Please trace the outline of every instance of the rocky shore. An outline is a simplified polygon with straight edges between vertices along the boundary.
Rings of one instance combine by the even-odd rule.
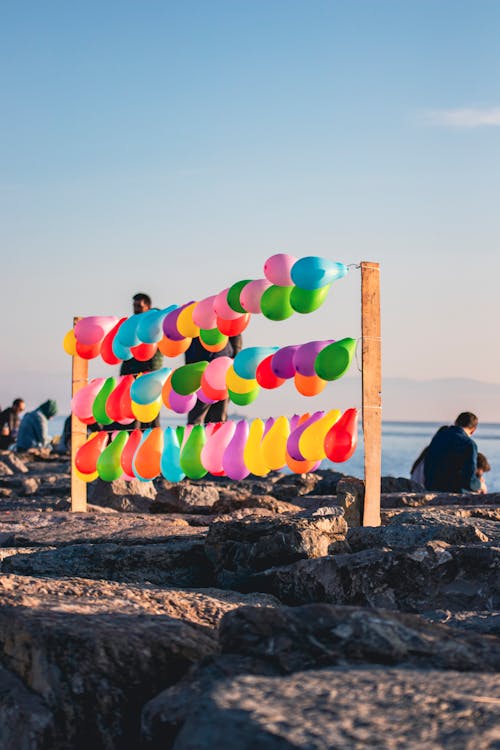
[[[89,513],[70,514],[68,460],[34,452],[18,456],[0,451],[0,750],[114,750],[170,748],[174,750],[384,748],[500,749],[500,495],[450,495],[429,493],[405,479],[382,478],[382,527],[361,528],[364,482],[329,470],[301,476],[279,474],[237,482],[214,478],[193,482],[95,482],[88,487]]]

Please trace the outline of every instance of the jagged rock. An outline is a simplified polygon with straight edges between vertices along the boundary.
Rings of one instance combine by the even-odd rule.
[[[53,746],[55,733],[54,724],[54,715],[49,709],[44,701],[35,693],[27,689],[17,676],[0,665],[0,747],[5,750],[50,750]]]
[[[488,541],[488,537],[473,523],[469,522],[455,523],[397,523],[393,521],[390,525],[377,527],[365,527],[349,529],[347,539],[352,550],[356,552],[361,550],[377,548],[408,549],[420,546],[430,541],[439,540],[453,545],[460,544],[475,544]]]
[[[210,511],[215,514],[226,514],[243,509],[252,509],[263,508],[268,509],[274,513],[300,512],[301,508],[298,506],[278,499],[272,495],[257,495],[239,490],[232,492],[225,490],[219,492],[219,498]]]
[[[0,461],[5,465],[9,467],[13,473],[27,473],[28,469],[24,461],[23,461],[14,453],[10,451],[5,452],[0,452]]]
[[[335,509],[336,513],[328,516],[285,516],[267,519],[251,517],[245,519],[223,523],[216,521],[210,525],[206,541],[207,556],[212,560],[220,581],[227,585],[231,581],[255,571],[261,571],[273,565],[285,564],[302,558],[317,557],[327,554],[329,545],[336,540],[345,538],[347,527],[341,509]]]
[[[198,484],[184,481],[176,484],[168,482],[163,482],[158,485],[158,490],[152,510],[152,512],[169,512],[184,513],[205,514],[212,513],[214,504],[219,500],[219,490],[214,486],[207,484]]]
[[[381,493],[408,492],[422,492],[425,488],[420,484],[404,477],[383,476],[381,479]]]
[[[123,512],[129,512],[140,513],[149,512],[152,502],[156,496],[157,492],[153,482],[143,482],[136,479],[128,481],[121,479],[116,480],[112,482],[105,482],[100,479],[98,479],[88,485],[88,491],[87,495],[88,501],[94,505],[107,506]]]
[[[351,669],[326,668],[284,676],[243,676],[217,681],[201,696],[172,744],[161,744],[163,748],[171,747],[175,750],[223,750],[261,748],[267,750],[317,750],[374,748],[388,750],[427,748],[458,750],[477,748],[493,750],[498,744],[500,689],[497,675],[389,668]]]
[[[315,473],[320,477],[314,488],[314,495],[321,495],[332,496],[337,494],[337,486],[339,481],[345,477],[344,473],[328,470],[317,470]]]
[[[326,604],[312,604],[291,608],[285,607],[268,609],[245,607],[230,612],[222,618],[219,631],[222,652],[271,661],[282,673],[327,666],[366,663],[386,664],[465,671],[500,672],[500,638],[458,631],[446,626],[427,622],[419,616],[358,607],[345,607]]]
[[[452,612],[448,610],[423,611],[422,616],[429,621],[448,625],[454,628],[458,628],[488,635],[500,636],[500,611],[466,611]]]
[[[364,496],[365,490],[364,481],[353,477],[344,477],[337,482],[337,504],[344,509],[344,513],[346,521],[349,527],[353,527],[360,526],[363,518]]]
[[[388,508],[417,507],[430,506],[435,507],[452,505],[457,506],[475,506],[500,505],[500,493],[477,494],[477,493],[466,494],[427,492],[404,492],[386,493],[381,495],[381,508]]]
[[[306,495],[314,491],[316,486],[320,480],[320,475],[313,473],[306,473],[304,474],[299,474],[285,475],[276,481],[272,489],[272,493],[278,500],[292,500],[302,495]]]
[[[0,460],[0,476],[12,476],[15,472],[2,460]]]

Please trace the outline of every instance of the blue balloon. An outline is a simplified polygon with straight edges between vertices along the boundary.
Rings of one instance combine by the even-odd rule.
[[[141,342],[151,344],[159,342],[163,336],[163,321],[167,314],[177,308],[177,305],[172,305],[161,310],[149,310],[139,315],[140,319],[137,328],[137,335]]]
[[[330,260],[315,256],[307,256],[296,261],[291,270],[291,277],[294,284],[301,289],[312,290],[318,289],[327,285],[336,280],[341,278],[347,274],[348,270],[347,266],[342,263],[330,261]]]
[[[236,373],[239,377],[247,379],[254,379],[256,375],[256,370],[261,361],[278,350],[279,347],[267,347],[260,346],[256,347],[249,347],[244,349],[239,352],[234,359],[233,366]]]
[[[160,466],[162,474],[168,481],[177,482],[182,480],[186,475],[182,470],[180,464],[180,446],[175,427],[167,427],[164,433],[164,447],[160,462]]]
[[[125,320],[119,328],[114,339],[124,347],[133,347],[139,345],[141,342],[137,334],[137,329],[143,314],[131,315],[127,320]]]
[[[163,386],[172,368],[165,367],[158,370],[146,373],[135,379],[131,386],[130,391],[131,400],[138,404],[143,405],[151,404],[161,395]]]
[[[116,335],[112,342],[112,350],[114,355],[118,358],[122,360],[128,360],[132,358],[132,354],[129,347],[124,346],[118,341]]]

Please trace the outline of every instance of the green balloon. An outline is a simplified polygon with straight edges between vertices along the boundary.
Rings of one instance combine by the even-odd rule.
[[[103,425],[111,424],[113,420],[109,418],[105,410],[106,402],[111,393],[117,385],[115,378],[111,377],[107,378],[95,399],[92,408],[92,413],[97,423]]]
[[[340,378],[348,369],[352,361],[356,347],[356,340],[352,338],[345,338],[328,345],[320,351],[316,357],[314,366],[316,374],[324,380],[331,381]]]
[[[311,313],[320,307],[326,299],[331,283],[317,289],[311,290],[306,290],[296,286],[292,288],[290,303],[292,307],[296,312],[304,314]]]
[[[257,397],[260,391],[260,386],[258,386],[250,391],[246,393],[240,394],[228,389],[229,398],[233,403],[237,405],[244,406],[249,404],[253,402]]]
[[[228,305],[236,312],[243,314],[247,312],[241,305],[240,300],[240,296],[242,289],[252,280],[241,280],[232,285],[229,289],[226,297]]]
[[[294,312],[290,302],[291,293],[294,287],[287,287],[272,285],[263,294],[261,300],[261,310],[265,317],[274,321],[280,321],[289,318]]]
[[[184,436],[185,426],[183,425],[179,425],[175,428],[177,439],[180,447],[182,444],[183,438]]]
[[[200,329],[200,334],[199,336],[202,342],[210,346],[212,346],[220,344],[228,338],[220,332],[218,328],[212,329]]]
[[[203,359],[202,361],[196,362],[181,366],[174,371],[171,378],[171,382],[172,388],[177,394],[185,396],[189,395],[195,392],[199,389],[201,382],[201,378],[209,362]]]
[[[204,425],[194,425],[191,431],[184,446],[182,447],[180,457],[180,467],[189,479],[199,479],[206,475],[207,471],[201,463],[201,452],[206,440]]]
[[[120,461],[123,450],[128,439],[128,433],[122,429],[115,438],[103,451],[98,458],[96,467],[100,478],[109,482],[113,481],[121,476],[123,472]]]

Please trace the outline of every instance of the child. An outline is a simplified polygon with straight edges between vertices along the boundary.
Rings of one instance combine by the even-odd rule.
[[[491,467],[486,457],[482,453],[478,453],[477,460],[477,464],[476,475],[479,479],[481,485],[478,491],[481,494],[486,494],[488,490],[487,489],[486,483],[483,475],[485,472],[490,471]]]

